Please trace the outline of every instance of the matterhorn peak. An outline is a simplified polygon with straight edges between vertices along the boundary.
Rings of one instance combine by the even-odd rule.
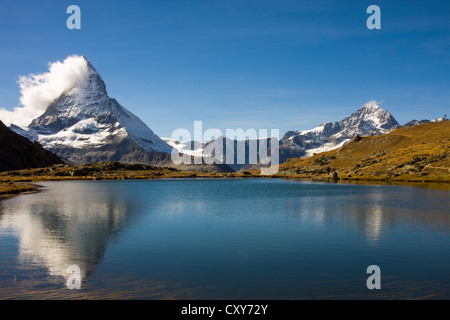
[[[86,57],[73,55],[67,58],[62,62],[56,62],[49,65],[50,72],[40,75],[33,75],[29,85],[32,90],[27,97],[35,99],[46,95],[46,100],[39,100],[39,108],[45,111],[34,118],[28,126],[17,128],[38,140],[43,147],[74,163],[105,161],[114,161],[152,163],[152,153],[161,153],[170,154],[172,148],[155,134],[138,117],[122,106],[114,99],[109,97],[103,80],[98,72]],[[56,83],[58,90],[49,90],[54,88]],[[46,83],[38,82],[43,79]],[[34,103],[34,99],[29,102]]]
[[[108,95],[105,84],[103,80],[100,75],[91,63],[83,56],[81,57],[86,63],[88,71],[86,75],[85,82],[81,83],[81,85],[77,88],[80,94],[83,94],[86,99],[107,99]]]
[[[84,56],[73,55],[68,57],[62,62],[56,62],[49,65],[50,70],[47,82],[49,86],[55,86],[56,79],[61,85],[61,90],[53,92],[53,100],[56,100],[62,98],[60,97],[66,95],[80,96],[84,98],[91,98],[95,97],[103,99],[107,98],[106,86],[103,80],[97,71],[88,59]],[[37,91],[39,88],[35,88]]]

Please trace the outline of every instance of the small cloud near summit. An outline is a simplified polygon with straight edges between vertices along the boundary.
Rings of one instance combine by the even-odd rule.
[[[368,109],[379,109],[382,108],[378,105],[381,104],[381,103],[374,100],[370,100],[372,101],[369,101],[365,104],[363,108]]]

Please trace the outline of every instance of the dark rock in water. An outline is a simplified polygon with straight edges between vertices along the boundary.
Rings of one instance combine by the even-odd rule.
[[[0,171],[7,171],[24,169],[45,167],[57,164],[63,164],[64,162],[55,154],[42,148],[39,143],[33,143],[28,139],[14,132],[8,128],[0,120]]]

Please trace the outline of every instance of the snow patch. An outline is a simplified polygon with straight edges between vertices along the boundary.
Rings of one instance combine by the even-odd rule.
[[[322,146],[321,147],[312,149],[306,150],[306,155],[303,157],[308,158],[314,155],[314,154],[318,154],[320,153],[329,151],[340,148],[341,147],[347,142],[351,140],[352,139],[347,139],[338,144],[332,143],[327,143]]]
[[[79,149],[89,147],[97,148],[107,144],[112,137],[117,137],[121,139],[125,138],[128,134],[124,128],[117,129],[110,133],[108,129],[112,129],[112,126],[97,123],[94,119],[85,119],[68,128],[62,130],[55,134],[46,135],[40,134],[38,135],[38,139],[44,148],[54,148],[69,147]]]
[[[175,140],[168,138],[160,138],[164,141],[170,146],[177,150],[181,155],[181,153],[186,154],[190,156],[200,157],[204,156],[203,155],[204,148],[201,147],[197,149],[193,150],[191,150],[191,141],[181,141]],[[201,145],[203,144],[198,144]]]

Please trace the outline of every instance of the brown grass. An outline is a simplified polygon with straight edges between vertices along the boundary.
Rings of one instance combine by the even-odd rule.
[[[5,195],[16,194],[26,192],[34,191],[36,188],[36,186],[27,184],[22,184],[10,182],[0,182],[0,195]]]
[[[340,178],[349,179],[374,180],[430,181],[441,181],[450,182],[450,121],[435,123],[429,123],[410,127],[400,128],[386,135],[381,136],[365,137],[355,139],[338,149],[319,154],[307,159],[290,159],[280,166],[280,175],[291,175],[325,177],[329,177],[326,173],[326,168],[330,167],[333,173],[335,170]]]

